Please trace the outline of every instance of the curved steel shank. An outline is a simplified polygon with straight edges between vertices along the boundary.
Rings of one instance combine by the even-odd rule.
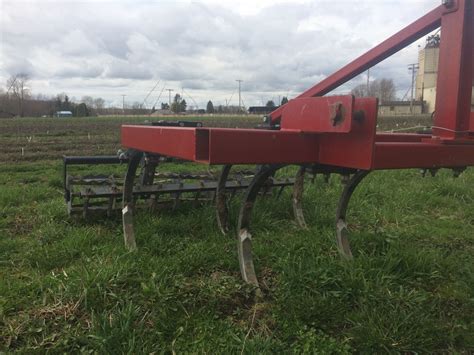
[[[251,236],[249,228],[252,210],[257,196],[260,189],[271,175],[283,165],[262,165],[247,189],[241,207],[238,220],[237,237],[237,241],[238,255],[241,273],[244,280],[245,281],[258,287],[258,281],[255,273],[252,255],[252,249]]]
[[[230,171],[233,165],[224,165],[221,172],[217,185],[216,192],[216,213],[218,226],[221,232],[226,235],[229,230],[229,213],[227,203],[226,190],[225,188],[227,179]]]
[[[292,202],[295,219],[298,225],[303,229],[307,229],[307,224],[306,224],[303,211],[302,200],[304,189],[304,183],[306,168],[303,164],[299,169],[295,177],[295,180],[293,188],[292,198]]]
[[[346,213],[349,202],[352,195],[358,185],[363,179],[371,171],[363,170],[359,170],[348,180],[341,195],[338,206],[336,214],[336,239],[339,251],[343,257],[348,259],[352,259],[352,253],[350,248],[349,235],[346,222]]]
[[[125,247],[130,250],[136,249],[136,243],[134,234],[133,223],[133,215],[134,203],[133,192],[134,182],[137,170],[144,153],[140,151],[132,151],[129,162],[127,172],[125,178],[123,192],[123,204],[122,215],[124,239]]]

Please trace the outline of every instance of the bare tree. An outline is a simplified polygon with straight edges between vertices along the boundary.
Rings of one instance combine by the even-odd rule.
[[[351,92],[355,97],[364,97],[369,96],[367,92],[367,86],[363,84],[360,84],[352,89]]]
[[[26,99],[30,97],[30,91],[28,87],[29,76],[24,73],[18,73],[20,74],[13,75],[8,79],[7,84],[8,89],[7,93],[11,94],[17,102],[17,115],[23,117],[24,109],[24,103]]]
[[[377,97],[381,102],[392,101],[396,99],[396,91],[394,83],[392,79],[381,78],[383,79],[372,81],[369,86],[368,93],[366,84],[361,84],[352,89],[351,93],[357,97],[367,97],[365,96],[373,97]]]
[[[97,114],[101,113],[105,106],[105,100],[99,97],[99,98],[94,99],[94,106],[93,106],[97,112]]]
[[[90,96],[83,96],[81,100],[81,102],[85,104],[89,107],[94,107],[94,99]]]
[[[396,91],[394,83],[392,79],[386,79],[384,78],[380,80],[379,85],[379,95],[380,93],[379,99],[383,102],[396,100]]]

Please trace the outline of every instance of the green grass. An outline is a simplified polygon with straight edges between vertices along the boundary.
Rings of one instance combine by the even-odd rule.
[[[58,159],[31,162],[1,163],[0,168],[0,352],[30,352],[169,353],[335,353],[427,352],[474,353],[474,208],[474,172],[469,170],[454,180],[448,171],[442,171],[434,178],[422,178],[416,170],[371,173],[353,196],[348,216],[355,259],[347,263],[339,257],[334,240],[334,217],[341,186],[338,176],[333,176],[327,185],[320,176],[313,185],[308,180],[304,201],[308,230],[300,230],[293,221],[289,189],[277,200],[273,197],[258,200],[252,223],[255,263],[264,296],[257,298],[252,288],[241,281],[233,232],[225,238],[217,229],[212,205],[197,208],[184,204],[174,212],[166,210],[153,214],[143,211],[136,218],[138,251],[128,252],[124,249],[120,218],[87,222],[68,217],[61,193],[61,163]],[[231,214],[234,222],[238,212],[240,197],[231,204]],[[287,169],[282,173],[291,174],[295,169]]]

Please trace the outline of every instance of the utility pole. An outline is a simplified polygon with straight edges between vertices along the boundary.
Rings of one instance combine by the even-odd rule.
[[[169,93],[169,110],[171,110],[171,92],[175,90],[172,89],[166,89]]]
[[[240,113],[242,108],[241,101],[241,82],[243,82],[243,80],[239,79],[235,80],[238,82],[239,98],[239,111]]]
[[[124,94],[120,95],[122,96],[122,107],[123,115],[125,115],[125,100],[124,100],[126,95]]]
[[[414,91],[415,75],[416,71],[419,67],[420,66],[416,63],[413,63],[408,65],[408,69],[412,72],[411,91],[410,108],[410,113],[413,114],[413,107]]]

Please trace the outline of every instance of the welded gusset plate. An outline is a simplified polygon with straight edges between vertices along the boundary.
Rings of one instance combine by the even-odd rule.
[[[354,97],[351,94],[342,96],[312,97],[292,99],[284,107],[281,120],[281,128],[285,130],[297,130],[303,132],[308,132],[321,133],[325,132],[338,133],[346,133],[351,131],[353,117],[353,111]]]
[[[374,149],[376,133],[377,109],[377,98],[356,98],[354,104],[354,120],[351,131],[346,134],[340,134],[324,133],[319,136],[319,163],[327,165],[366,170],[372,168],[374,157]]]

